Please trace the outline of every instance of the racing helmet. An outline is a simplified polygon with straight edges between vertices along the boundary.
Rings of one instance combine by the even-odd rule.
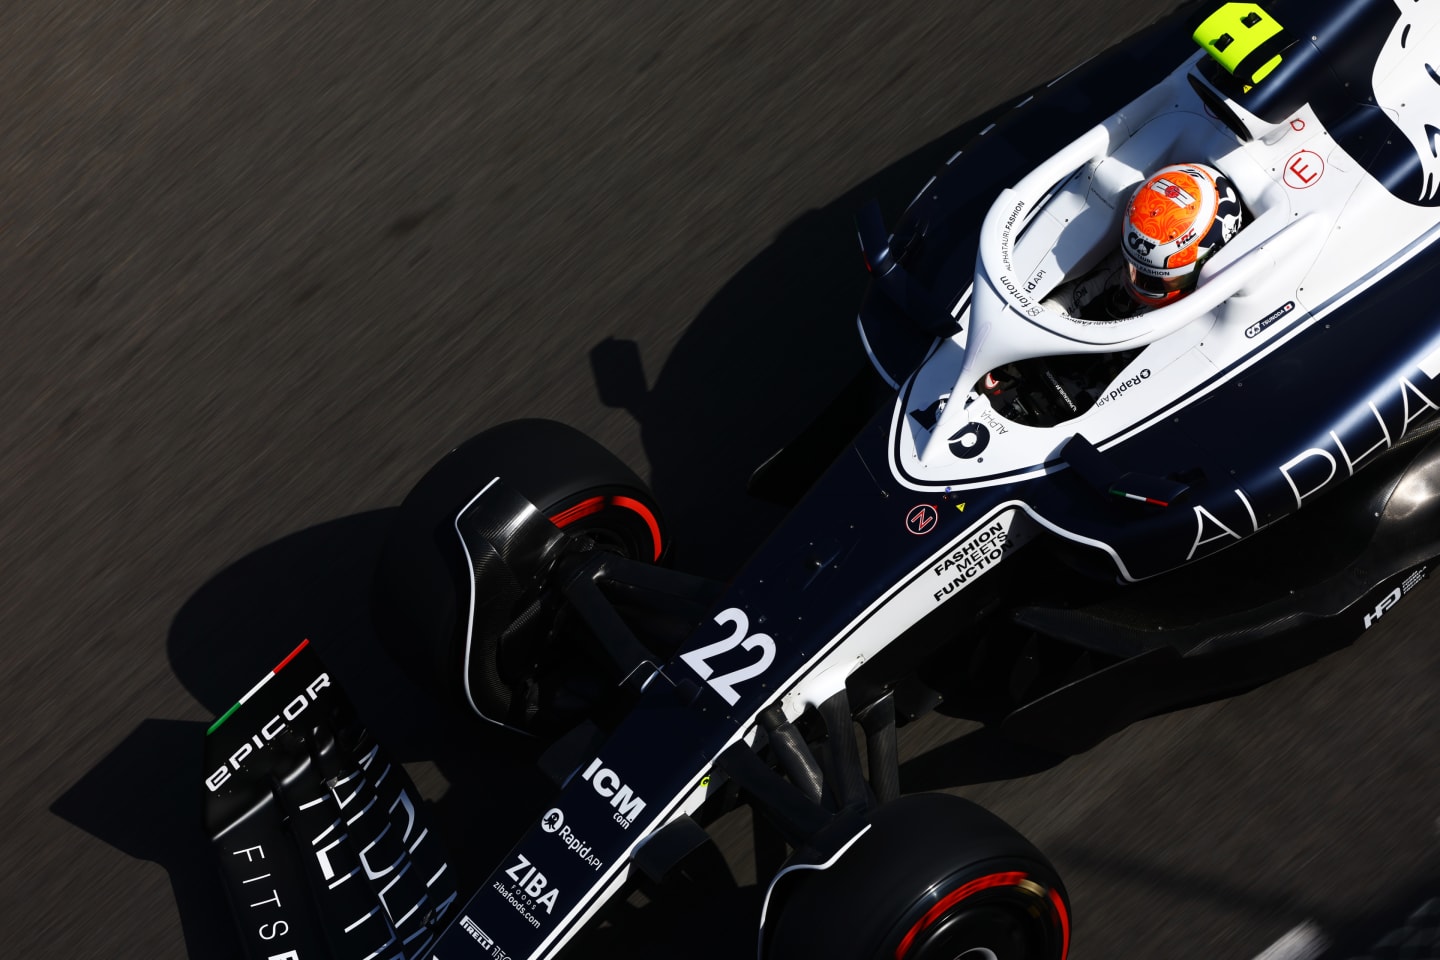
[[[1201,265],[1242,228],[1243,209],[1233,184],[1219,171],[1201,164],[1174,164],[1157,171],[1134,191],[1124,216],[1122,247],[1127,265],[1124,287],[1134,300],[1148,307],[1162,307],[1195,289]]]

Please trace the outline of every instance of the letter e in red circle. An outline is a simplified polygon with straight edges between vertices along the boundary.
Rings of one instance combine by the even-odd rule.
[[[1291,156],[1286,162],[1284,176],[1285,185],[1293,189],[1307,189],[1320,179],[1324,171],[1324,162],[1320,155],[1310,150],[1301,150]]]

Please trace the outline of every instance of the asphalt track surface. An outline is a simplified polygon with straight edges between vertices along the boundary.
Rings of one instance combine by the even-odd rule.
[[[485,426],[523,415],[553,416],[590,432],[650,478],[677,523],[681,565],[717,573],[736,563],[775,517],[740,494],[747,471],[808,419],[857,362],[851,313],[863,282],[849,217],[861,200],[878,195],[892,217],[935,167],[999,107],[1163,11],[1136,0],[939,4],[926,0],[679,4],[641,0],[527,4],[124,0],[99,5],[35,0],[0,12],[0,298],[6,323],[0,355],[0,585],[3,649],[0,924],[12,957],[232,958],[238,952],[197,821],[204,726],[300,637],[309,635],[417,778],[475,875],[496,858],[545,792],[513,744],[435,737],[423,703],[391,682],[365,618],[366,579],[390,508],[448,447]],[[1078,917],[1074,958],[1250,958],[1306,920],[1325,930],[1334,959],[1358,955],[1440,889],[1439,587],[1414,592],[1357,646],[1247,696],[1145,722],[1052,769],[1015,778],[1004,757],[954,756],[957,721],[938,716],[902,731],[908,789],[955,788],[1004,815],[1048,852],[1067,878]],[[754,889],[711,901],[631,907],[573,952],[574,956],[745,957],[752,942]]]

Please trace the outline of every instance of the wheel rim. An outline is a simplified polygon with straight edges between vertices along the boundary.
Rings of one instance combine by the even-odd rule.
[[[964,882],[936,900],[910,927],[893,953],[894,960],[1039,960],[1057,957],[1062,960],[1068,952],[1069,931],[1068,910],[1058,892],[1035,881],[1024,872],[1014,871],[990,874]]]
[[[604,675],[607,665],[568,646],[569,619],[552,584],[544,581],[520,597],[505,628],[495,642],[496,678],[513,692],[505,722],[533,730],[566,729],[580,718],[591,714],[610,687],[596,678]],[[623,489],[591,489],[543,508],[550,522],[574,538],[591,541],[594,546],[632,560],[658,562],[666,547],[656,512],[645,502]]]
[[[576,503],[550,513],[549,518],[554,525],[571,533],[583,533],[605,546],[619,548],[625,555],[653,562],[660,560],[664,547],[657,517],[645,503],[632,497],[616,494],[586,496]]]

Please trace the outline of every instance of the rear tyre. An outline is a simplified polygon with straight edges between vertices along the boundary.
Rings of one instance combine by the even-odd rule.
[[[661,515],[648,488],[632,470],[598,443],[571,427],[547,420],[521,420],[490,428],[451,451],[418,482],[400,507],[381,555],[374,588],[374,614],[380,638],[395,661],[449,704],[492,721],[542,734],[559,731],[579,720],[606,688],[606,663],[577,648],[574,624],[568,623],[558,593],[545,576],[562,550],[602,549],[636,560],[658,563],[668,545]],[[472,570],[455,527],[456,516],[497,476],[570,537],[560,539],[548,554],[528,558],[525,570],[482,564],[473,571],[475,594],[486,614],[468,634]],[[475,657],[465,657],[467,635]]]
[[[1069,900],[1056,872],[1039,851],[999,818],[964,799],[940,794],[920,794],[901,798],[878,809],[870,827],[828,870],[797,870],[777,882],[776,897],[782,897],[773,920],[766,923],[766,958],[824,957],[828,960],[1065,960],[1070,936]]]

